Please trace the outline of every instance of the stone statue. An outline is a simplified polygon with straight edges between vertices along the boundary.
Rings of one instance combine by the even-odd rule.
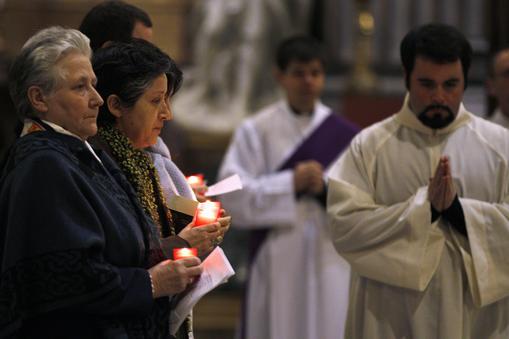
[[[197,30],[194,36],[193,57],[193,68],[185,71],[184,86],[175,97],[174,103],[175,119],[187,129],[221,133],[231,132],[244,117],[277,98],[279,94],[272,75],[272,71],[274,48],[281,39],[291,34],[307,31],[311,0],[208,0],[197,2],[193,13],[198,22]]]

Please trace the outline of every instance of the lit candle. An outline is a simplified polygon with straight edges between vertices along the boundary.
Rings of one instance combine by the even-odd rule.
[[[220,202],[205,201],[207,202],[199,203],[196,212],[195,226],[199,226],[216,222],[220,212]]]
[[[173,256],[174,260],[178,260],[184,258],[190,257],[197,256],[197,249],[195,248],[174,248],[173,251]]]
[[[197,174],[193,175],[186,177],[186,179],[189,185],[194,186],[203,186],[204,184],[204,178],[203,174]]]

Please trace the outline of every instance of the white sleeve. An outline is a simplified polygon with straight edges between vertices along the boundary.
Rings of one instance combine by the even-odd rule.
[[[506,194],[504,201],[500,203],[493,203],[464,198],[460,199],[464,213],[468,236],[468,246],[461,247],[461,253],[471,288],[475,304],[479,306],[483,306],[499,300],[509,295],[509,198]]]
[[[333,243],[336,249],[351,265],[353,270],[362,276],[388,284],[421,291],[426,288],[438,266],[445,241],[444,236],[438,227],[438,222],[431,224],[430,204],[427,198],[427,187],[421,187],[407,200],[391,205],[377,204],[374,199],[375,185],[367,165],[371,159],[366,159],[361,149],[359,138],[355,138],[348,149],[330,171],[328,198],[328,213],[331,218],[331,232]]]
[[[277,226],[291,226],[296,221],[296,201],[293,180],[293,171],[288,170],[272,173],[266,161],[266,152],[259,135],[252,124],[248,121],[239,127],[234,135],[219,172],[219,178],[224,178],[233,174],[239,174],[243,185],[242,190],[223,195],[220,198],[225,208],[232,216],[236,226],[249,228],[262,228]]]

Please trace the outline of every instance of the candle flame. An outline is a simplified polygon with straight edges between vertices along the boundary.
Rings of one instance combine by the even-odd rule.
[[[190,257],[197,256],[197,249],[195,248],[175,248],[173,252],[174,260],[178,260],[184,258]]]
[[[188,184],[193,185],[203,185],[203,175],[190,175],[192,176],[188,176],[186,179],[188,183]]]

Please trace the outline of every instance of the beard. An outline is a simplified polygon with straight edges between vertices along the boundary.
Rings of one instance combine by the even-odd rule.
[[[439,129],[443,128],[447,126],[455,120],[455,116],[451,109],[447,106],[441,105],[431,105],[424,108],[418,115],[418,119],[425,125],[433,129]],[[437,110],[439,109],[447,112],[448,113],[444,116],[438,113],[434,113],[431,117],[426,114],[430,111]]]

